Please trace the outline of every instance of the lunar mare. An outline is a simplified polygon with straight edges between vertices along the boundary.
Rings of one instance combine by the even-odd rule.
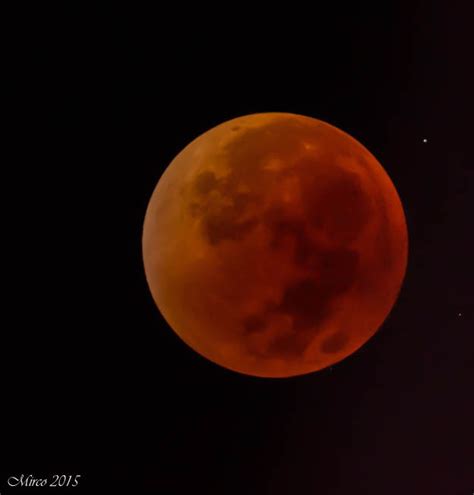
[[[348,134],[322,121],[294,114],[268,113],[250,115],[230,120],[204,133],[183,149],[169,165],[156,186],[146,212],[143,233],[143,257],[146,276],[154,301],[173,330],[194,350],[217,364],[242,373],[265,377],[287,377],[319,370],[343,359],[363,345],[380,327],[396,301],[406,269],[408,243],[406,223],[400,199],[389,177],[372,154]]]

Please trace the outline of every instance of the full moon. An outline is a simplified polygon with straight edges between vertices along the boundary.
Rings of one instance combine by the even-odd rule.
[[[222,366],[241,373],[263,377],[288,377],[317,371],[342,360],[356,351],[380,328],[397,299],[406,269],[408,245],[407,227],[402,205],[394,185],[376,158],[358,141],[332,125],[310,117],[285,113],[263,113],[239,117],[216,126],[196,138],[177,155],[162,175],[150,199],[145,217],[142,244],[146,278],[155,303],[170,326],[182,340],[201,355]]]

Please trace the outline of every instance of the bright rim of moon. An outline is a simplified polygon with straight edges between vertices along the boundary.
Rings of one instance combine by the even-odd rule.
[[[175,157],[158,182],[146,211],[143,234],[143,258],[147,281],[154,300],[165,319],[180,338],[201,355],[222,366],[242,373],[264,377],[287,377],[316,371],[342,360],[362,346],[380,327],[396,301],[406,269],[408,245],[407,230],[403,209],[394,185],[375,157],[362,145],[346,133],[322,121],[299,115],[283,113],[262,113],[235,118],[209,130],[190,143]]]

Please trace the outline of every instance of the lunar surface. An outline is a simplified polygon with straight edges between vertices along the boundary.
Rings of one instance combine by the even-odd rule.
[[[396,301],[406,269],[408,244],[406,224],[402,206],[394,185],[374,156],[361,144],[344,132],[322,121],[299,115],[280,113],[266,113],[245,116],[228,121],[204,133],[183,149],[167,168],[155,188],[146,211],[143,234],[143,257],[146,276],[154,300],[165,319],[180,338],[198,353],[221,366],[246,374],[264,377],[287,377],[316,371],[340,361],[361,347],[380,327]]]

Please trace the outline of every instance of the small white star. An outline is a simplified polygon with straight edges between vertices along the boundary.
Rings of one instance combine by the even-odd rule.
[[[458,313],[458,316],[461,317],[462,315],[462,313]]]
[[[425,137],[423,140],[423,143],[427,143],[428,141]]]

